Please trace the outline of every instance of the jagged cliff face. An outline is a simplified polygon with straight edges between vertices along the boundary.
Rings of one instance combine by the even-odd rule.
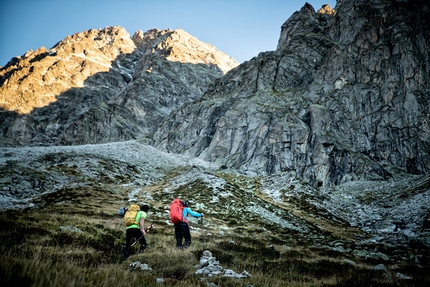
[[[315,185],[334,185],[351,180],[386,179],[396,176],[398,171],[413,173],[427,173],[430,168],[430,117],[428,112],[430,104],[429,17],[429,4],[404,1],[338,1],[335,11],[326,7],[317,13],[308,3],[283,24],[277,50],[261,54],[231,71],[223,78],[212,85],[201,100],[185,105],[158,130],[154,137],[158,147],[174,152],[186,153],[216,162],[228,168],[234,168],[248,174],[274,173],[280,171],[291,171]]]
[[[2,136],[1,145],[38,145],[98,143],[143,137],[154,130],[172,109],[201,96],[210,83],[238,64],[235,60],[219,51],[211,45],[202,42],[182,30],[151,30],[146,33],[138,31],[132,37],[121,27],[108,27],[104,29],[85,31],[68,37],[49,50],[42,48],[34,52],[30,51],[22,57],[13,59],[8,65],[0,70],[2,107],[0,121]]]

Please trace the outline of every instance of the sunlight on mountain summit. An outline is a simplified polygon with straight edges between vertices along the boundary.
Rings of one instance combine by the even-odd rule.
[[[42,47],[34,51],[30,50],[23,56],[12,59],[7,66],[1,70],[0,76],[5,79],[0,88],[0,108],[20,114],[29,114],[36,108],[45,107],[56,101],[58,96],[70,89],[84,87],[87,79],[99,73],[107,72],[112,69],[112,64],[119,55],[133,52],[136,48],[127,31],[120,27],[108,27],[104,29],[92,30],[75,34],[67,37],[50,50]]]
[[[159,44],[157,48],[161,50],[165,50],[168,55],[166,58],[171,61],[184,63],[197,64],[216,65],[225,73],[239,65],[239,63],[231,57],[221,52],[217,48],[210,44],[199,41],[197,38],[180,29],[175,29],[166,40]]]
[[[162,30],[154,29],[144,33],[138,30],[132,38],[124,28],[117,26],[97,30],[93,29],[75,34],[67,37],[48,51],[44,46],[34,51],[30,50],[23,56],[12,59],[7,66],[0,70],[0,79],[4,79],[0,84],[0,108],[20,114],[28,114],[37,108],[43,108],[57,101],[59,96],[71,89],[86,87],[85,82],[91,77],[97,76],[95,89],[110,89],[112,85],[126,85],[132,77],[134,67],[145,67],[145,71],[152,72],[152,68],[146,65],[155,59],[147,60],[152,56],[164,58],[170,61],[191,64],[202,64],[215,67],[225,73],[239,65],[239,63],[210,44],[202,42],[181,29],[173,30]],[[136,50],[141,59],[135,58],[125,59],[122,64],[118,56],[132,53]],[[110,72],[117,74],[108,80],[103,73]],[[90,95],[82,96],[89,101]],[[83,107],[90,103],[82,102]],[[126,68],[121,65],[131,66]]]

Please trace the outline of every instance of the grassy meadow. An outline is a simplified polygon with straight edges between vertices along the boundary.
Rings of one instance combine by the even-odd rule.
[[[125,286],[129,287],[156,286],[346,286],[429,286],[430,280],[428,276],[430,267],[404,264],[398,264],[402,272],[412,276],[413,280],[404,280],[394,279],[396,272],[392,271],[393,278],[388,278],[382,273],[370,269],[377,263],[351,258],[357,265],[344,262],[346,255],[297,243],[297,241],[272,237],[270,241],[243,228],[241,233],[217,233],[215,220],[208,217],[203,222],[197,221],[191,224],[193,243],[188,250],[175,250],[174,228],[167,223],[160,207],[154,206],[148,221],[156,224],[153,230],[147,235],[148,247],[145,253],[138,254],[138,243],[134,246],[130,257],[123,261],[121,252],[125,239],[124,226],[121,218],[115,214],[115,207],[112,203],[120,199],[120,195],[106,197],[107,207],[103,207],[103,201],[93,193],[91,197],[88,192],[85,201],[64,201],[22,211],[7,211],[0,214],[1,233],[0,286],[30,286],[34,287],[57,286],[69,287],[84,286]],[[207,278],[194,274],[198,269],[199,260],[204,250],[210,250],[224,269],[231,269],[238,273],[247,270],[253,277],[239,279],[224,277],[220,275]],[[152,271],[132,270],[129,265],[137,261],[148,264]],[[157,283],[157,278],[163,278],[163,283]]]
[[[195,166],[168,166],[168,158],[151,150],[139,159],[137,151],[116,155],[123,149],[87,146],[80,157],[79,147],[69,147],[72,151],[42,152],[13,150],[3,154],[8,160],[0,169],[3,179],[0,183],[0,189],[24,198],[36,191],[24,209],[0,211],[0,286],[39,287],[55,286],[68,287],[89,286],[93,287],[196,286],[274,286],[430,286],[430,266],[414,263],[409,257],[420,252],[377,243],[366,246],[356,244],[357,238],[363,239],[367,234],[305,199],[314,193],[298,180],[282,183],[281,200],[275,201],[262,190],[260,179],[231,173],[211,172]],[[131,256],[123,261],[122,252],[125,241],[125,227],[117,212],[132,196],[151,206],[147,223],[156,223],[147,237],[148,247],[144,254],[138,254],[139,243],[133,247]],[[192,210],[205,213],[204,221],[192,220],[190,224],[193,240],[191,247],[185,250],[175,250],[174,227],[169,221],[169,205],[174,196],[188,199]],[[204,250],[209,250],[223,268],[239,273],[245,270],[253,276],[239,279],[217,275],[210,277],[194,274],[199,268],[200,259]],[[390,259],[386,261],[353,256],[355,248],[390,254]],[[152,269],[148,271],[132,269],[129,265],[138,261],[147,264]],[[389,274],[371,269],[382,262],[387,267]],[[140,144],[123,145],[129,148],[143,149]],[[413,279],[397,279],[397,272]],[[336,245],[345,248],[345,252],[336,251]],[[89,153],[89,148],[96,148],[96,152]],[[110,157],[102,155],[111,151]]]

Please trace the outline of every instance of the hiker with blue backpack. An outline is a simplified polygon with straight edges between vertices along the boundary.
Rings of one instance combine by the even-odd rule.
[[[176,247],[178,249],[183,249],[188,248],[191,244],[191,234],[189,229],[188,220],[188,216],[190,215],[194,217],[202,217],[205,215],[202,213],[198,213],[191,210],[188,206],[188,202],[177,198],[173,200],[170,206],[170,218],[175,227]],[[185,240],[184,244],[182,244],[184,238]]]

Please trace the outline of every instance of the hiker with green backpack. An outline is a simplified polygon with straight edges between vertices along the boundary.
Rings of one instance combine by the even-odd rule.
[[[205,215],[202,213],[198,213],[191,210],[188,206],[188,202],[177,198],[172,201],[170,208],[170,218],[175,227],[176,247],[178,249],[183,249],[188,248],[191,244],[191,234],[189,229],[188,220],[188,215],[195,217],[202,217]],[[185,240],[184,244],[182,244],[184,238]]]
[[[132,244],[132,239],[134,238],[139,241],[140,245],[140,249],[139,253],[143,253],[146,247],[147,243],[145,237],[146,233],[145,226],[145,219],[147,218],[147,214],[149,210],[149,206],[145,204],[139,206],[139,205],[135,204],[131,204],[128,208],[124,215],[124,222],[127,227],[126,230],[126,243],[125,247],[123,251],[124,259],[128,257],[130,248]]]

